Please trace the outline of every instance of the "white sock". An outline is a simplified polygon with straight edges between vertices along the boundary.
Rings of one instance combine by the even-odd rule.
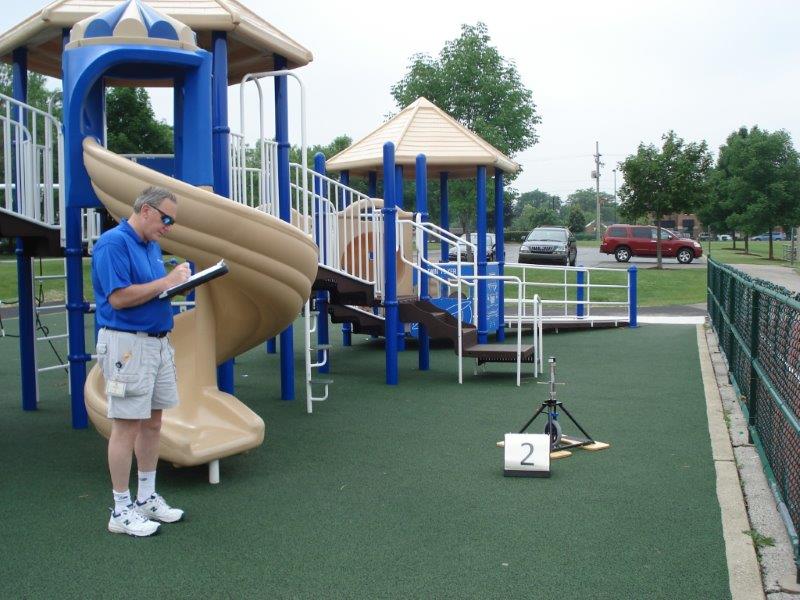
[[[145,502],[155,491],[156,472],[155,470],[146,472],[138,471],[138,480],[137,501],[141,504]]]
[[[131,495],[129,490],[119,492],[112,490],[115,505],[114,512],[118,516],[122,510],[131,505],[132,503]]]

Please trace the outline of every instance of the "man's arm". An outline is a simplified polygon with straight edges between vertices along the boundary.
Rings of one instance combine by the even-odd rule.
[[[115,310],[134,307],[145,303],[151,300],[167,289],[184,282],[190,277],[189,264],[184,262],[174,268],[170,273],[163,277],[153,281],[143,284],[135,284],[122,288],[118,288],[108,296],[108,301]]]

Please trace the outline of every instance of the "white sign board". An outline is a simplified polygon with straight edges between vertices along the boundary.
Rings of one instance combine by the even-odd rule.
[[[504,476],[535,477],[550,477],[550,436],[546,434],[516,434],[510,433],[505,435],[504,442]]]

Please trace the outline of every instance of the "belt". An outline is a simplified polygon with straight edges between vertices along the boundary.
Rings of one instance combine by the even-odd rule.
[[[149,332],[139,331],[116,328],[112,327],[104,326],[105,329],[112,331],[116,331],[121,332],[150,337],[157,338],[162,338],[168,335],[171,331]]]

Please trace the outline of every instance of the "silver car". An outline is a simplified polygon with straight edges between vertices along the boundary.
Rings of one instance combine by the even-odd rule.
[[[519,262],[532,264],[551,263],[563,265],[575,266],[577,255],[577,247],[574,235],[565,227],[538,227],[530,232],[520,247],[519,256]]]
[[[459,242],[457,245],[451,245],[449,249],[448,257],[450,261],[456,261],[459,252],[460,252],[462,261],[472,261],[472,248]],[[486,233],[486,245],[487,261],[494,262],[496,255],[496,242],[494,233]],[[469,243],[473,244],[477,247],[478,237],[477,233],[469,233]],[[460,239],[466,240],[466,233]]]

